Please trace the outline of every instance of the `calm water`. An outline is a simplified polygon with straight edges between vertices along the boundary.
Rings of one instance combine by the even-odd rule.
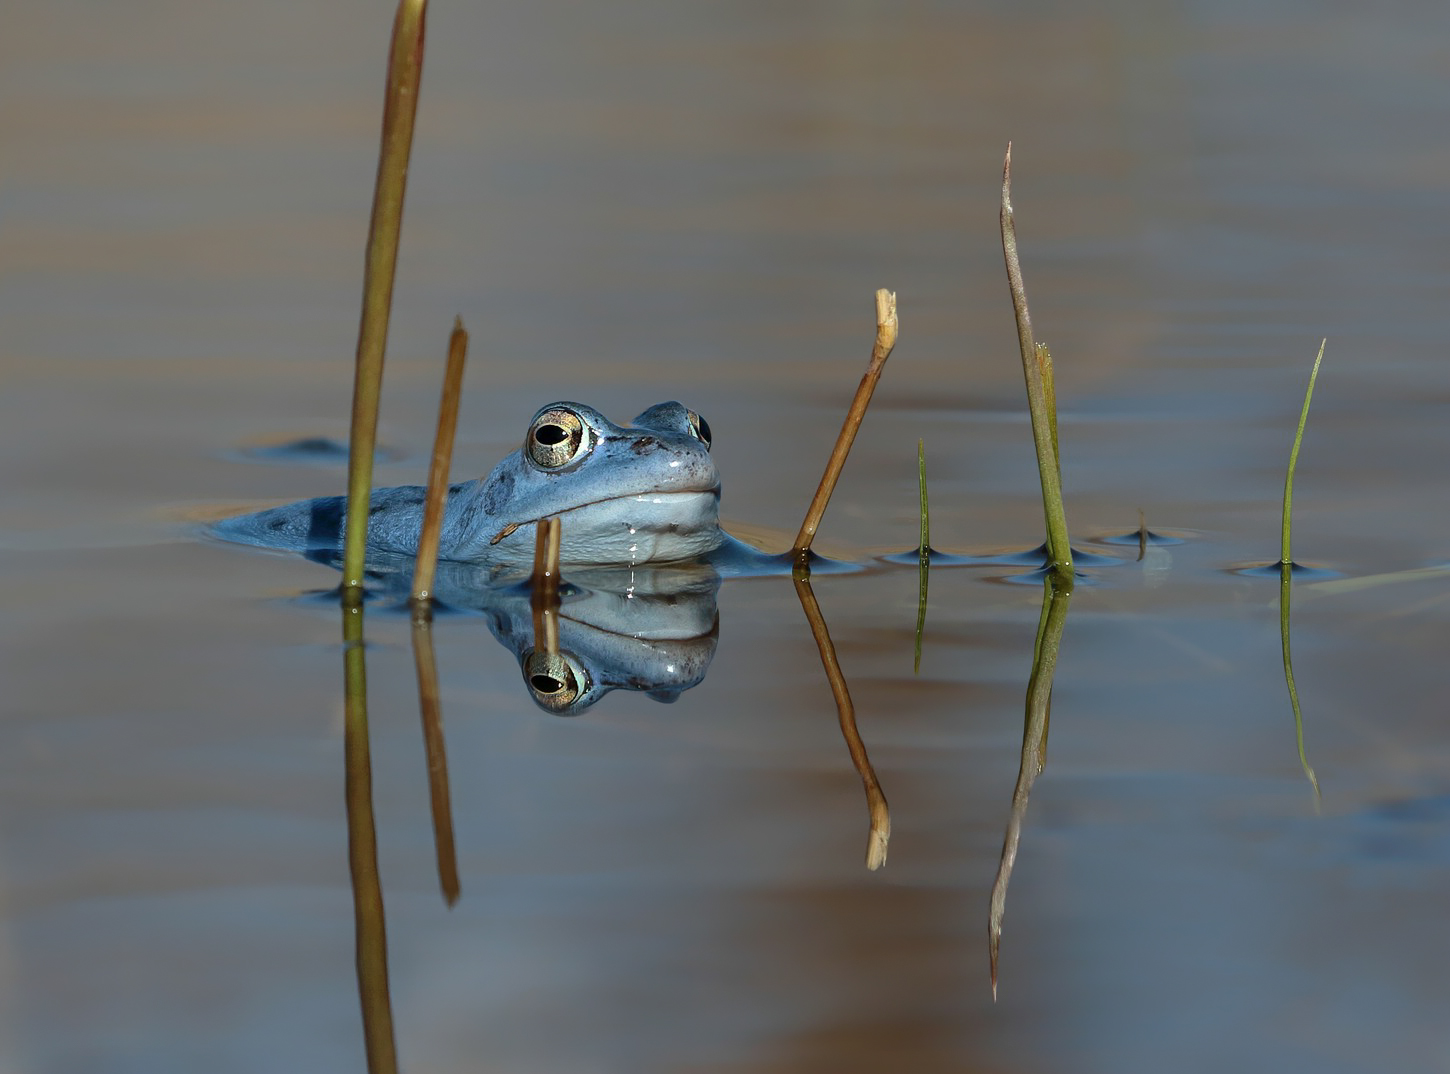
[[[406,621],[369,615],[374,780],[399,1054],[408,1071],[1406,1071],[1450,1070],[1450,757],[1444,672],[1450,576],[1296,589],[1296,669],[1323,812],[1301,776],[1279,658],[1274,586],[1224,569],[1275,555],[1282,465],[1314,348],[1330,339],[1297,483],[1296,554],[1361,579],[1450,560],[1447,336],[1450,10],[1443,7],[1124,2],[1097,16],[1073,4],[627,6],[438,4],[433,13],[383,416],[385,484],[421,478],[449,323],[460,312],[475,334],[456,469],[476,474],[514,447],[538,404],[575,397],[619,419],[674,397],[708,414],[732,521],[787,531],[796,526],[870,347],[873,289],[899,291],[903,336],[826,522],[823,541],[851,552],[914,545],[916,438],[927,441],[936,544],[961,551],[1024,547],[1040,538],[1040,509],[995,221],[1002,148],[1013,140],[1019,232],[1038,331],[1057,355],[1070,520],[1081,541],[1149,525],[1195,535],[1160,562],[1104,569],[1074,599],[1057,676],[1049,764],[1034,793],[1007,913],[1000,1002],[987,987],[986,911],[1016,771],[1038,593],[976,568],[934,574],[922,673],[911,675],[916,576],[903,569],[816,581],[895,823],[887,868],[863,869],[866,810],[794,591],[782,578],[725,582],[711,675],[672,706],[618,692],[574,720],[541,713],[479,615],[443,619],[436,628],[463,898],[449,911],[439,897]],[[389,4],[90,4],[71,0],[12,14],[1,50],[0,565],[7,591],[0,741],[0,1068],[17,1073],[362,1070],[342,789],[341,652],[335,608],[297,596],[335,583],[320,565],[200,542],[192,520],[210,511],[341,490],[340,467],[245,461],[247,449],[297,436],[343,436]]]

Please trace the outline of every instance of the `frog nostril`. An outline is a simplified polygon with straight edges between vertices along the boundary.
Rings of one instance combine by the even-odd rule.
[[[658,442],[653,436],[644,436],[636,439],[631,445],[631,449],[635,454],[640,455],[654,447]]]

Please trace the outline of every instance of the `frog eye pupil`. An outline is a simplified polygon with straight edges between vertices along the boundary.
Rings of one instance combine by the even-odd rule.
[[[546,446],[553,446],[567,441],[570,435],[568,430],[556,424],[546,424],[541,426],[536,430],[534,435],[537,442]]]

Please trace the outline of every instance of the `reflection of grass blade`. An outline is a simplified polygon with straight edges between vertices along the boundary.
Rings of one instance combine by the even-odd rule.
[[[929,515],[924,452],[924,440],[919,438],[918,451],[920,514],[919,562],[919,597],[915,636],[914,672],[919,674],[928,594],[928,584],[930,565]]]
[[[1050,574],[1044,581],[1044,599],[1034,650],[1034,662],[1027,690],[1023,740],[1019,770],[998,871],[992,890],[989,915],[989,950],[991,981],[994,1001],[997,993],[999,951],[1008,885],[1016,859],[1031,791],[1036,779],[1045,768],[1053,678],[1073,588],[1073,578],[1062,579]]]
[[[461,889],[458,875],[451,812],[451,803],[431,619],[427,604],[416,603],[412,620],[412,640],[419,694],[420,712],[429,780],[431,810],[440,887],[448,906],[456,903]]]
[[[1293,483],[1299,452],[1314,389],[1327,340],[1322,341],[1312,369],[1293,443],[1286,475],[1281,524],[1281,563],[1292,564],[1291,549],[1291,527]]]
[[[448,489],[448,477],[459,408],[468,337],[460,317],[456,319],[449,341],[449,350],[433,451],[429,472],[424,517],[419,538],[413,580],[412,600],[416,606],[430,600],[437,560],[440,535]]]
[[[811,628],[837,706],[839,723],[850,754],[865,789],[870,819],[866,863],[869,870],[880,869],[886,862],[891,827],[888,805],[857,729],[853,703],[822,613],[813,592],[807,572],[797,570],[794,574],[794,583],[798,596]]]
[[[896,343],[898,328],[896,296],[893,292],[881,289],[876,292],[877,331],[870,361],[851,403],[824,473],[800,529],[792,550],[792,557],[798,567],[807,567],[812,543],[883,369]]]
[[[1302,714],[1292,668],[1290,641],[1290,609],[1292,585],[1292,565],[1286,562],[1280,564],[1280,620],[1282,653],[1285,677],[1294,717],[1298,753],[1302,768],[1313,789],[1317,806],[1322,796],[1316,775],[1308,759],[1305,744]]]
[[[365,261],[364,294],[357,349],[352,415],[342,591],[346,603],[361,603],[366,533],[383,366],[407,174],[422,67],[426,0],[400,0],[393,27],[379,160]]]
[[[1050,566],[1060,578],[1071,578],[1073,573],[1072,559],[1062,495],[1056,429],[1054,378],[1050,353],[1035,341],[1018,254],[1011,196],[1011,148],[1009,143],[1004,165],[1000,220],[1003,251],[1017,326],[1044,506]]]
[[[343,607],[345,686],[345,724],[344,728],[345,790],[349,859],[355,914],[355,950],[357,975],[369,1074],[396,1074],[397,1062],[389,991],[384,903],[378,869],[376,833],[372,798],[365,656],[363,633],[363,609],[361,605]]]

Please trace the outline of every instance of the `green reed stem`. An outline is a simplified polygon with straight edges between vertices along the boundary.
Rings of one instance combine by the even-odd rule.
[[[448,478],[459,410],[468,339],[461,317],[456,317],[449,344],[449,350],[427,487],[425,511],[418,544],[413,580],[412,601],[416,610],[420,605],[425,615],[433,587],[443,518],[448,492]]]
[[[1055,371],[1050,351],[1046,343],[1034,342],[1034,351],[1038,369],[1043,381],[1044,395],[1049,422],[1052,452],[1059,489],[1061,485],[1061,476],[1055,382]]]
[[[355,960],[369,1074],[397,1074],[397,1059],[389,988],[385,912],[378,867],[377,842],[372,796],[363,617],[361,603],[342,607],[344,650],[345,695],[344,753],[345,761],[345,794],[349,859],[355,915]]]
[[[379,160],[365,260],[364,293],[357,348],[353,398],[342,591],[345,604],[361,603],[379,400],[407,176],[423,61],[426,0],[400,0],[393,23]]]
[[[1301,443],[1310,407],[1312,396],[1327,342],[1326,338],[1322,342],[1313,365],[1291,450],[1284,488],[1281,530],[1281,564],[1291,564],[1291,528],[1293,484]]]
[[[1290,632],[1290,621],[1293,563],[1291,551],[1292,507],[1293,483],[1300,448],[1315,385],[1327,342],[1326,338],[1321,344],[1312,368],[1293,442],[1286,475],[1281,526],[1280,595],[1280,620],[1282,656],[1285,678],[1294,717],[1297,749],[1302,769],[1313,789],[1317,806],[1321,799],[1321,791],[1315,772],[1308,759],[1305,743],[1303,718],[1292,667]]]
[[[1073,570],[1066,517],[1062,496],[1056,432],[1055,386],[1050,351],[1035,342],[1018,253],[1011,196],[1011,147],[1009,143],[1004,165],[1000,220],[1002,244],[1017,327],[1043,499],[1050,569],[1061,578],[1071,577]]]
[[[915,634],[914,673],[919,674],[921,661],[924,627],[928,598],[928,585],[930,566],[929,514],[924,449],[924,440],[919,437],[918,446],[919,504],[920,520],[919,557],[919,596]]]

